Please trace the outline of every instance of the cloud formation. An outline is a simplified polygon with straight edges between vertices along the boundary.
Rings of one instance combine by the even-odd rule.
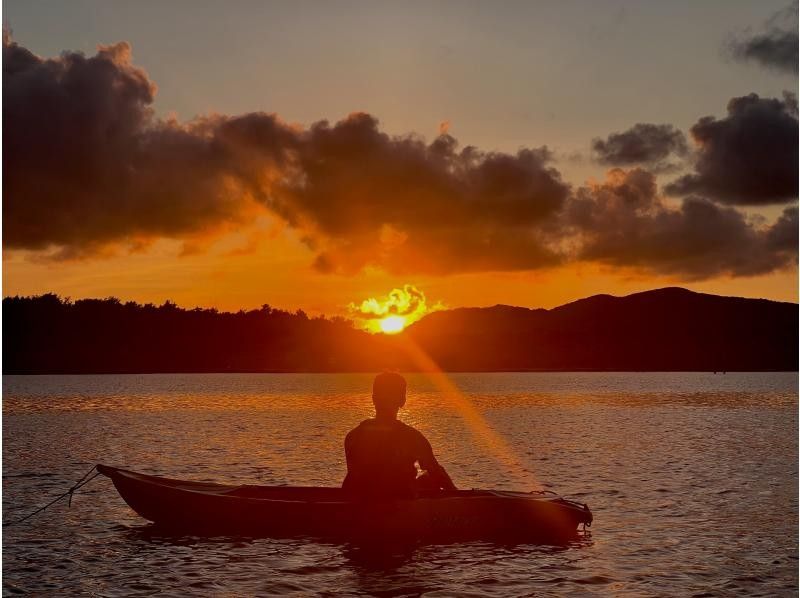
[[[208,116],[184,124],[155,118],[151,108],[156,89],[144,71],[132,65],[128,43],[99,48],[96,57],[67,52],[54,59],[41,59],[12,41],[4,39],[4,91],[5,245],[12,248],[43,249],[56,245],[71,255],[95,252],[106,242],[137,242],[158,236],[182,238],[210,234],[248,219],[257,205],[268,207],[302,232],[305,242],[317,252],[316,267],[323,271],[351,273],[371,264],[397,271],[447,272],[471,270],[535,268],[558,259],[541,240],[536,226],[558,211],[570,190],[552,166],[547,148],[523,149],[515,154],[482,152],[473,147],[458,148],[455,138],[443,132],[430,145],[413,136],[391,136],[379,130],[377,118],[359,112],[333,125],[322,120],[305,130],[285,124],[273,114],[255,113],[236,117]]]
[[[652,168],[686,152],[682,134],[668,125],[639,125],[597,143],[603,161],[611,163],[648,163],[652,169],[612,170],[606,182],[573,191],[554,167],[547,147],[524,148],[514,153],[488,152],[459,144],[445,126],[431,143],[413,135],[388,135],[373,115],[357,112],[334,124],[322,120],[307,127],[289,125],[273,114],[209,115],[183,123],[157,117],[152,110],[156,87],[143,70],[133,65],[128,43],[100,47],[93,57],[67,52],[56,58],[42,58],[4,37],[4,245],[69,258],[102,255],[117,244],[140,247],[159,237],[183,240],[187,251],[268,211],[289,224],[315,255],[313,265],[321,272],[353,274],[371,266],[402,275],[540,269],[580,259],[693,277],[763,273],[791,264],[797,253],[797,209],[791,207],[771,226],[748,220],[741,212],[692,196],[673,209],[660,198]],[[691,131],[699,150],[695,172],[674,182],[670,190],[730,203],[755,204],[790,200],[797,195],[797,108],[793,98],[763,99],[753,95],[732,99],[726,119],[702,118]],[[384,306],[421,305],[412,286]]]
[[[785,73],[798,74],[798,31],[797,27],[798,15],[796,2],[775,14],[767,23],[763,31],[757,33],[746,31],[732,37],[727,44],[727,51],[736,60],[743,62],[754,62],[771,69]]]
[[[640,169],[626,171],[615,169],[608,172],[605,182],[579,189],[566,212],[568,222],[582,238],[577,259],[618,266],[633,267],[653,273],[679,275],[689,279],[700,279],[718,275],[749,276],[771,272],[797,263],[798,225],[798,207],[786,208],[780,218],[770,226],[748,221],[740,211],[696,196],[686,197],[677,209],[665,203],[658,194],[654,174]]]
[[[684,134],[673,126],[669,124],[660,124],[638,123],[626,131],[619,133],[612,133],[605,139],[593,139],[592,148],[595,160],[602,164],[613,166],[623,166],[644,165],[648,166],[650,170],[661,171],[672,169],[675,165],[668,162],[670,157],[683,158],[688,154],[688,146]]]
[[[318,122],[302,135],[297,166],[302,175],[291,179],[275,188],[270,206],[293,225],[305,230],[311,246],[318,251],[315,267],[325,272],[352,273],[372,264],[396,273],[447,273],[473,271],[531,269],[556,263],[558,256],[546,244],[546,226],[560,210],[570,190],[550,164],[550,154],[546,148],[523,149],[515,154],[482,152],[471,146],[459,148],[456,140],[448,134],[441,134],[429,144],[414,136],[391,136],[380,131],[375,117],[359,112],[334,125]]]
[[[7,247],[37,249],[59,246],[71,255],[97,251],[104,243],[124,241],[135,242],[158,236],[181,237],[202,234],[241,222],[255,198],[260,198],[263,187],[284,168],[295,133],[273,115],[253,114],[237,118],[207,117],[185,124],[155,119],[151,107],[157,88],[144,71],[131,63],[131,47],[125,42],[99,48],[95,56],[66,52],[57,58],[42,59],[5,37],[3,46],[4,102],[4,242]]]
[[[755,94],[730,99],[727,109],[728,115],[720,120],[710,116],[702,117],[690,130],[697,147],[698,154],[693,173],[684,176],[666,187],[666,191],[674,195],[701,194],[721,202],[736,205],[761,205],[794,201],[798,198],[798,110],[796,97],[787,93],[783,99],[761,98]]]

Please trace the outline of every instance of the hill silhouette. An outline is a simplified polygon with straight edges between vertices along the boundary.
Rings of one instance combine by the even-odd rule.
[[[597,295],[549,310],[499,306],[479,309],[469,308],[433,313],[409,328],[408,332],[444,370],[526,370],[723,371],[798,370],[798,304],[696,293],[680,288],[665,288],[621,297]]]
[[[487,308],[463,308],[433,312],[397,336],[374,335],[354,328],[352,323],[342,318],[310,318],[301,311],[290,313],[264,305],[261,309],[231,313],[208,309],[183,309],[170,302],[158,306],[108,299],[65,300],[51,294],[34,297],[10,297],[3,299],[3,373],[34,373],[257,372],[307,372],[372,371],[395,367],[408,372],[420,368],[404,348],[411,341],[446,371],[616,370],[625,371],[731,371],[798,370],[798,304],[710,295],[679,288],[667,288],[621,297],[598,295],[548,310],[499,305]]]

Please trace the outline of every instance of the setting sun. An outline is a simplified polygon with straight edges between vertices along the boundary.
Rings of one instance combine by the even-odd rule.
[[[401,316],[390,316],[380,320],[379,325],[380,329],[383,333],[392,334],[401,332],[405,326],[406,322],[405,318]]]
[[[411,284],[407,284],[400,288],[393,288],[386,297],[371,297],[364,300],[359,304],[350,302],[348,309],[358,327],[373,333],[395,334],[400,332],[433,311],[445,309],[440,301],[429,307],[423,291]]]

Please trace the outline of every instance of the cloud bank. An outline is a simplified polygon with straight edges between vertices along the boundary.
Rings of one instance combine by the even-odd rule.
[[[480,151],[473,147],[458,148],[456,140],[444,132],[429,145],[415,136],[393,137],[380,131],[377,119],[367,114],[354,114],[332,126],[323,120],[304,130],[286,124],[273,114],[257,113],[234,117],[219,115],[199,118],[185,124],[156,119],[151,108],[156,89],[143,70],[133,67],[128,43],[100,48],[93,58],[70,52],[53,59],[41,59],[10,40],[4,40],[5,169],[4,244],[11,248],[43,249],[54,245],[69,248],[72,254],[91,252],[104,243],[160,236],[181,238],[209,234],[244,221],[256,205],[266,206],[301,231],[308,245],[319,253],[315,264],[322,271],[351,273],[371,264],[384,264],[396,271],[450,272],[455,270],[524,269],[555,263],[556,255],[542,243],[534,226],[559,210],[570,190],[550,163],[547,148],[522,149],[515,155]]]
[[[314,124],[300,139],[297,166],[302,174],[274,188],[270,206],[294,226],[306,231],[312,246],[319,251],[315,266],[325,272],[352,273],[372,264],[400,273],[420,272],[437,274],[464,271],[531,269],[556,263],[559,257],[546,243],[546,227],[565,203],[570,189],[551,166],[547,148],[523,149],[515,154],[482,152],[471,146],[459,148],[454,137],[442,133],[430,145],[413,136],[395,137],[379,131],[378,121],[369,114],[355,114],[332,126],[325,122]]]
[[[4,247],[89,258],[116,244],[140,245],[164,236],[192,244],[240,226],[266,210],[287,222],[314,253],[313,266],[321,272],[352,274],[373,266],[395,274],[452,274],[462,272],[532,270],[580,260],[692,277],[764,273],[791,264],[796,254],[796,208],[789,208],[772,224],[747,219],[741,211],[717,204],[761,204],[794,201],[797,196],[797,110],[794,98],[764,99],[754,95],[731,99],[726,119],[705,117],[691,129],[699,151],[693,173],[675,181],[668,190],[687,196],[678,208],[661,198],[653,172],[672,157],[686,154],[684,136],[672,126],[640,124],[595,143],[601,162],[628,166],[642,163],[648,169],[611,170],[605,182],[574,189],[562,179],[546,146],[522,148],[513,154],[460,145],[445,126],[430,143],[415,135],[389,135],[381,130],[376,116],[357,112],[333,124],[323,120],[306,127],[287,124],[274,114],[208,115],[184,123],[156,117],[152,108],[157,88],[144,71],[133,64],[128,43],[100,47],[93,57],[67,51],[56,58],[40,58],[6,37],[4,41]]]
[[[667,205],[658,195],[654,174],[640,169],[625,171],[616,169],[609,172],[604,182],[580,189],[569,206],[567,217],[570,224],[583,238],[579,252],[580,259],[618,266],[631,266],[654,273],[679,275],[687,279],[701,279],[722,274],[733,276],[749,276],[766,273],[796,264],[798,237],[798,207],[787,208],[774,224],[765,226],[747,220],[741,212],[695,196],[686,197],[677,208]]]

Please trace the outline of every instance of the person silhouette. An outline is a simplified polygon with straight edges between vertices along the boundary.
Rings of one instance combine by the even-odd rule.
[[[398,411],[406,402],[406,381],[399,373],[385,372],[376,376],[373,383],[372,398],[375,409],[375,417],[365,420],[347,434],[344,442],[347,465],[347,473],[342,486],[348,492],[361,498],[412,498],[418,496],[420,492],[442,490],[457,490],[446,471],[436,460],[430,443],[421,432],[397,419]],[[417,464],[422,472],[418,473]]]

